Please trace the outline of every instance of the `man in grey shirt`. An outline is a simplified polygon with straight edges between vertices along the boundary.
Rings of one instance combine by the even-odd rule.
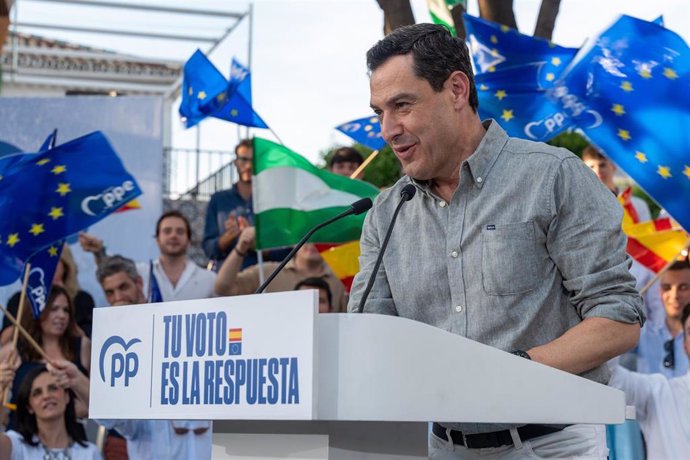
[[[365,221],[361,242],[360,272],[355,278],[348,308],[357,308],[404,186],[412,182],[418,194],[403,207],[364,311],[402,316],[417,320],[550,366],[603,383],[610,377],[602,364],[636,345],[644,315],[634,279],[628,272],[630,260],[625,253],[626,238],[621,231],[622,210],[615,198],[577,157],[565,150],[509,137],[494,120],[482,122],[477,115],[478,100],[467,49],[462,40],[452,37],[442,26],[419,24],[398,29],[371,48],[366,56],[370,75],[371,106],[380,119],[383,136],[402,164],[406,176],[388,190],[381,193]],[[497,454],[497,458],[519,458],[529,456],[607,458],[604,427],[575,425],[567,427],[434,423],[431,445],[431,458],[472,458],[480,452]]]

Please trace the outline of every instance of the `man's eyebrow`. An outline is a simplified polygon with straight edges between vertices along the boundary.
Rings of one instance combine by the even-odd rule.
[[[408,93],[404,92],[403,93],[399,93],[395,95],[394,95],[385,101],[383,105],[392,105],[401,100],[402,99],[416,99],[415,95],[411,94],[413,93]],[[379,107],[375,105],[370,103],[370,107],[375,110],[379,108]]]

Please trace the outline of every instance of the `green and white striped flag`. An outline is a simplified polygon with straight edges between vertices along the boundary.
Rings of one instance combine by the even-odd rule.
[[[451,32],[453,36],[457,36],[454,22],[451,13],[451,9],[458,4],[463,4],[466,11],[466,0],[427,0],[427,3],[432,20],[436,24],[442,25],[448,28]]]
[[[376,197],[379,189],[363,181],[351,179],[319,169],[303,157],[283,146],[261,138],[254,138],[253,207],[256,232],[256,243],[258,249],[272,248],[293,245],[314,226],[345,210],[354,202],[365,197]],[[340,221],[320,230],[313,235],[309,241],[323,243],[340,243],[359,239],[365,214],[357,216],[349,216]]]

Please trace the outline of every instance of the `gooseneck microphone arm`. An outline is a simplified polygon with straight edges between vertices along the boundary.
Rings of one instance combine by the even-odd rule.
[[[384,254],[391,236],[393,228],[403,204],[411,199],[416,193],[415,185],[409,184],[402,188],[400,195],[401,199],[395,210],[374,267],[364,292],[363,293],[358,306],[357,312],[362,314],[365,303],[372,288]]]
[[[365,198],[355,202],[346,210],[322,223],[319,224],[312,228],[294,247],[287,256],[283,259],[279,265],[255,292],[256,295],[262,293],[284,267],[293,257],[297,251],[301,248],[314,233],[320,229],[334,222],[350,215],[358,215],[364,213],[372,207],[372,202],[370,198]]]

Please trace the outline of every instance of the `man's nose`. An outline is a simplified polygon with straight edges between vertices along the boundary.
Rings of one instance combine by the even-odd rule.
[[[384,116],[380,123],[381,125],[381,132],[382,136],[387,143],[391,144],[392,141],[403,132],[403,127],[398,118],[392,115]]]

